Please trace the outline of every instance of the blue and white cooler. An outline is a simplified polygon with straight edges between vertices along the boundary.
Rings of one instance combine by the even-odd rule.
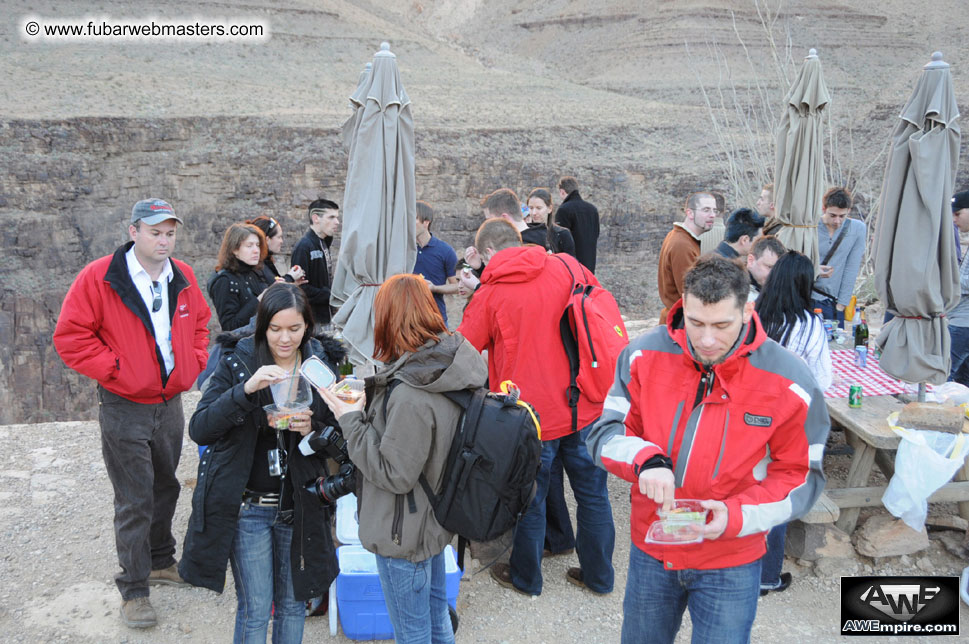
[[[361,546],[358,534],[357,499],[352,493],[337,499],[336,536],[341,546],[336,550],[340,571],[330,588],[328,614],[331,635],[337,635],[337,619],[347,638],[354,640],[393,639],[393,629],[388,614],[378,575],[375,555]],[[461,576],[453,548],[449,545],[445,548],[447,595],[449,604],[455,612]]]

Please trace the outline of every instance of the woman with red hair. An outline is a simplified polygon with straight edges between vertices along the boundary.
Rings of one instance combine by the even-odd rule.
[[[362,545],[376,555],[379,576],[397,643],[454,643],[447,602],[443,551],[454,535],[439,525],[419,481],[422,473],[435,491],[442,489],[446,457],[462,410],[441,393],[484,386],[488,367],[469,341],[447,329],[425,281],[417,275],[403,274],[389,278],[379,289],[374,302],[375,328],[375,359],[385,364],[372,378],[373,390],[369,406],[364,398],[349,405],[327,390],[319,391],[341,425],[350,457],[363,477],[359,533]]]

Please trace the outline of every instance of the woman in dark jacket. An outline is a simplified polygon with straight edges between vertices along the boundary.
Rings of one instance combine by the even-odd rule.
[[[263,406],[273,403],[269,385],[298,371],[302,360],[314,354],[333,365],[340,356],[309,336],[313,327],[311,309],[301,288],[280,282],[266,290],[257,312],[255,333],[227,349],[189,423],[191,439],[210,448],[201,457],[179,572],[188,583],[220,592],[224,589],[226,562],[231,562],[237,597],[234,642],[265,641],[271,611],[273,616],[273,642],[301,642],[306,600],[324,595],[338,571],[329,525],[330,509],[304,489],[304,484],[326,474],[324,457],[316,453],[306,457],[297,446],[305,433],[333,424],[334,418],[316,394],[309,412],[291,416],[288,431],[270,428]],[[286,454],[283,476],[271,475],[267,453],[274,448]]]
[[[575,548],[575,538],[564,491],[564,468],[560,456],[557,454],[551,465],[550,483],[546,503],[546,535],[544,543],[544,556],[568,555],[573,553]],[[552,216],[552,200],[550,192],[542,188],[536,188],[529,195],[527,203],[533,225],[547,226],[547,239],[546,248],[554,253],[563,252],[575,257],[575,244],[569,229],[554,224]]]
[[[260,216],[245,222],[259,228],[265,236],[267,247],[267,253],[263,261],[263,279],[268,285],[278,280],[284,280],[291,283],[302,284],[305,280],[305,272],[299,265],[293,266],[285,273],[281,275],[274,262],[274,257],[280,253],[283,245],[283,232],[281,226],[275,218],[264,216]]]
[[[231,224],[224,235],[215,268],[216,272],[209,280],[207,287],[223,331],[231,331],[245,326],[256,311],[259,296],[267,285],[262,272],[262,262],[268,252],[265,237],[258,227],[248,224]]]
[[[481,387],[487,379],[487,368],[480,354],[462,336],[448,332],[425,280],[416,275],[401,274],[388,279],[379,289],[374,302],[375,330],[375,359],[386,364],[373,378],[372,401],[365,412],[365,398],[349,405],[326,389],[320,393],[341,422],[350,457],[362,477],[359,534],[362,546],[376,555],[378,573],[397,644],[450,644],[454,642],[447,602],[444,549],[454,536],[437,522],[429,501],[419,482],[422,473],[434,490],[442,487],[446,459],[462,409],[442,392]],[[398,381],[391,391],[390,381]]]
[[[556,225],[551,218],[552,212],[552,204],[550,191],[541,188],[536,188],[528,195],[527,204],[529,210],[530,228],[535,229],[543,229],[546,233],[546,249],[554,253],[564,252],[575,257],[575,243],[570,231],[563,227]]]

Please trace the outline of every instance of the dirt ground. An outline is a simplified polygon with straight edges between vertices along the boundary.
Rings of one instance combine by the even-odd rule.
[[[40,642],[225,642],[231,638],[235,609],[235,595],[230,573],[222,596],[203,589],[153,588],[151,599],[159,615],[159,626],[143,632],[123,627],[118,614],[120,598],[112,581],[117,568],[112,526],[112,494],[100,453],[99,431],[96,421],[43,424],[0,426],[0,554],[0,630],[5,641]],[[529,598],[497,586],[484,570],[462,582],[458,603],[461,625],[456,637],[459,643],[589,644],[619,641],[629,547],[628,484],[610,476],[610,493],[617,532],[615,592],[598,597],[565,582],[565,570],[577,563],[574,555],[547,560],[543,566],[545,581],[542,596]],[[839,638],[840,574],[913,574],[958,575],[967,562],[951,552],[964,535],[952,531],[930,532],[931,548],[915,555],[874,560],[860,556],[845,563],[845,570],[820,575],[788,557],[785,567],[796,579],[788,591],[761,599],[753,632],[754,642],[830,642]],[[345,641],[342,630],[331,639],[326,616],[307,620],[304,641]],[[178,474],[183,483],[194,479],[198,462],[197,448],[186,435]],[[184,487],[174,519],[176,539],[184,535],[190,510],[191,488]],[[849,456],[830,456],[825,469],[833,482],[846,475]],[[191,414],[199,394],[185,394],[186,417]],[[969,610],[962,606],[961,632],[969,633]],[[677,642],[689,642],[690,626],[687,616]],[[932,505],[931,513],[952,514],[954,505]],[[884,638],[873,641],[918,641],[914,638]],[[884,510],[864,510],[861,521]],[[832,443],[844,442],[842,433],[834,432]],[[955,637],[940,637],[931,642],[960,641]],[[630,330],[652,325],[631,321]]]

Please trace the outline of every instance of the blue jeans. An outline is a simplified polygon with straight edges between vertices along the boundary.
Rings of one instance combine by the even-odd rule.
[[[269,618],[272,613],[273,625],[272,644],[298,644],[302,639],[305,616],[305,603],[294,599],[290,557],[293,528],[290,524],[275,523],[277,508],[255,505],[245,502],[241,507],[230,554],[230,560],[237,594],[237,610],[233,642],[237,644],[257,642],[262,644],[266,642]]]
[[[829,299],[820,300],[818,299],[813,299],[814,308],[820,308],[822,312],[822,318],[825,320],[836,320],[838,328],[844,328],[844,311],[838,311],[836,307],[837,304],[835,300]]]
[[[766,587],[776,587],[780,580],[784,558],[785,542],[787,523],[773,527],[767,534],[767,551],[762,559],[761,584]]]
[[[615,535],[612,513],[606,485],[607,473],[603,469],[596,467],[586,447],[585,438],[592,425],[559,439],[543,442],[541,455],[542,465],[538,475],[536,495],[528,509],[517,525],[510,562],[512,583],[521,590],[532,595],[540,595],[542,588],[541,566],[546,525],[545,506],[550,474],[550,466],[557,453],[560,457],[577,501],[575,546],[585,585],[594,592],[607,593],[612,591],[614,582],[614,569],[612,563]]]
[[[455,641],[448,609],[444,552],[417,563],[407,560],[376,555],[378,573],[386,604],[389,617],[394,629],[394,639],[399,644],[451,644]]]
[[[673,642],[680,627],[684,609],[689,608],[692,624],[692,643],[742,644],[749,642],[757,607],[761,569],[760,560],[736,567],[705,570],[690,569],[676,570],[665,570],[662,563],[651,557],[632,544],[630,550],[630,561],[623,607],[622,644],[667,644]]]
[[[962,327],[949,325],[950,341],[950,346],[951,366],[948,380],[969,386],[969,327]]]
[[[550,481],[546,499],[546,530],[544,548],[555,554],[574,549],[576,544],[569,511],[564,494],[564,468],[559,455],[552,462],[550,469]]]

